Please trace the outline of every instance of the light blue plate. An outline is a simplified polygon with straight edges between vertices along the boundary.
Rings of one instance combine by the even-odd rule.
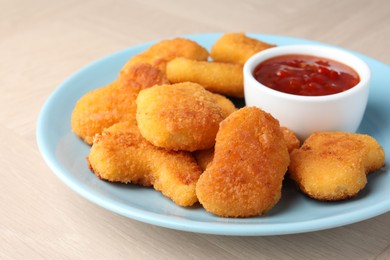
[[[275,235],[308,232],[336,227],[364,220],[388,212],[390,208],[390,176],[388,167],[369,175],[368,185],[356,198],[341,202],[321,202],[310,199],[298,192],[294,185],[288,181],[284,184],[282,199],[267,215],[243,219],[221,218],[208,213],[199,206],[191,208],[184,208],[176,205],[171,201],[152,189],[129,185],[113,184],[102,181],[89,171],[85,157],[89,154],[89,147],[71,132],[70,121],[72,111],[77,100],[87,92],[102,86],[114,80],[124,63],[132,56],[144,50],[155,42],[145,44],[129,48],[92,63],[69,77],[52,93],[43,107],[37,123],[37,142],[44,159],[53,172],[69,187],[87,199],[109,210],[139,221],[174,229],[201,233],[250,236],[261,235]],[[359,129],[359,133],[366,133],[376,138],[385,149],[386,154],[390,154],[390,67],[371,58],[355,53],[368,63],[372,71],[372,86],[367,109],[362,123]],[[248,34],[264,41],[280,45],[297,44],[324,44],[307,40],[273,35]],[[209,49],[222,34],[184,35]],[[390,165],[387,157],[385,165]]]

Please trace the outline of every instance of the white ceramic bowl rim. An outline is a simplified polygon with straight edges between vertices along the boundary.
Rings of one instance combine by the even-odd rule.
[[[244,66],[243,71],[246,75],[247,79],[251,81],[251,85],[257,88],[262,88],[262,91],[265,91],[272,95],[295,100],[300,100],[308,102],[325,102],[331,100],[336,100],[345,96],[350,95],[358,91],[362,88],[368,85],[371,75],[370,67],[361,59],[349,52],[338,48],[318,45],[287,45],[285,46],[278,46],[264,50],[254,55],[248,59]],[[288,55],[290,54],[295,54],[310,55],[333,60],[340,62],[352,68],[358,73],[360,80],[358,84],[348,90],[338,93],[329,95],[317,96],[307,96],[297,95],[281,92],[270,88],[262,84],[255,79],[253,75],[253,72],[257,65],[262,62],[271,58],[284,55]]]

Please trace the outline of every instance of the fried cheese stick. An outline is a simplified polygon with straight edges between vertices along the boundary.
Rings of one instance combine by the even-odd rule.
[[[167,64],[166,71],[167,76],[170,82],[174,83],[187,82],[187,81],[197,83],[203,86],[208,90],[212,92],[222,94],[227,96],[240,97],[244,97],[242,65],[237,64],[203,61],[199,61],[183,58],[175,58]]]

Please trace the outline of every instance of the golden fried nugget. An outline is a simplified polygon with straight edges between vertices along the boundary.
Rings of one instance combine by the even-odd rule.
[[[169,81],[173,83],[186,82],[188,81],[197,83],[201,85],[211,92],[218,93],[229,96],[240,97],[244,97],[243,78],[243,66],[239,64],[225,63],[217,62],[199,61],[183,58],[176,58],[167,63],[166,72]]]
[[[122,122],[112,126],[96,136],[90,151],[88,159],[91,170],[100,178],[111,182],[132,183],[147,186],[152,186],[157,190],[161,191],[163,195],[171,199],[177,204],[183,206],[190,206],[197,202],[197,198],[195,192],[196,183],[201,173],[200,169],[191,153],[181,151],[177,152],[167,150],[155,147],[144,139],[139,132],[138,128],[134,124],[127,122]]]
[[[198,180],[196,191],[199,201],[207,211],[223,217],[247,217],[262,214],[270,210],[280,200],[282,184],[289,162],[289,154],[277,120],[267,113],[255,107],[245,107],[234,112],[221,123],[216,139],[214,159]]]
[[[122,70],[128,70],[126,69],[136,63],[148,63],[159,68],[163,72],[165,72],[165,68],[167,63],[171,60],[177,57],[183,57],[194,60],[207,60],[209,56],[208,51],[203,47],[194,41],[188,39],[180,38],[173,38],[175,39],[164,40],[157,43],[153,45],[148,49],[141,53],[131,58],[123,68]]]
[[[212,148],[215,142],[215,137],[219,127],[219,123],[224,119],[224,113],[222,109],[218,104],[213,94],[205,89],[199,84],[188,82],[169,85],[161,85],[146,89],[140,92],[136,100],[137,106],[136,120],[142,136],[156,146],[172,150],[179,150],[192,151]]]
[[[226,33],[219,38],[214,44],[211,49],[211,53],[210,54],[213,60],[219,62],[227,62],[234,63],[243,64],[252,56],[257,53],[261,51],[275,46],[261,41],[257,39],[246,36],[244,33]]]
[[[135,101],[140,90],[157,84],[167,84],[169,82],[163,73],[158,69],[149,64],[144,63],[142,64],[135,64],[125,72],[121,73],[117,80],[110,84],[87,93],[78,100],[72,113],[71,120],[72,131],[81,138],[88,144],[92,144],[93,138],[95,134],[100,133],[106,128],[118,122],[125,120],[135,121],[136,106]]]
[[[337,132],[318,132],[312,134],[303,144],[300,149],[294,150],[291,154],[291,163],[289,169],[290,176],[298,185],[304,193],[313,198],[320,200],[340,200],[354,197],[358,192],[364,188],[367,182],[366,173],[380,169],[384,164],[384,151],[375,139],[367,135],[351,133]]]
[[[108,127],[128,117],[127,120],[131,120],[134,113],[135,115],[136,108],[135,101],[137,93],[132,91],[125,91],[114,83],[89,92],[79,99],[72,113],[71,122],[72,131],[81,138],[88,144],[92,144],[94,135],[102,132],[104,128]]]
[[[281,130],[287,146],[290,154],[294,149],[298,149],[300,146],[300,141],[293,131],[286,127],[281,127]]]

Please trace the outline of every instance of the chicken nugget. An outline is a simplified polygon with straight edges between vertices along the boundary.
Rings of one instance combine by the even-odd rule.
[[[199,61],[183,58],[176,58],[167,63],[166,72],[169,81],[173,83],[186,82],[188,81],[197,83],[201,85],[211,92],[218,93],[229,96],[238,97],[242,98],[244,96],[243,79],[243,66],[239,64],[225,63],[217,62]]]
[[[291,163],[289,169],[290,176],[297,184],[300,188],[302,192],[315,199],[328,201],[341,200],[353,197],[364,188],[367,182],[366,174],[379,169],[384,165],[384,151],[375,139],[367,135],[351,133],[337,132],[316,132],[309,136],[302,145],[300,149],[295,149],[291,154]]]
[[[192,151],[206,149],[213,147],[215,142],[215,137],[219,127],[219,123],[224,119],[224,112],[217,102],[213,94],[205,89],[199,84],[188,82],[169,85],[161,85],[146,89],[140,92],[136,100],[137,106],[136,120],[142,136],[156,146],[172,150],[179,150]]]
[[[177,152],[167,150],[155,147],[143,138],[135,124],[127,122],[120,122],[105,130],[96,136],[88,157],[90,169],[101,179],[112,182],[130,183],[137,184],[144,186],[152,186],[177,204],[183,206],[190,206],[197,202],[197,198],[195,192],[195,185],[201,173],[200,169],[191,153],[181,151]]]
[[[119,77],[112,83],[106,86],[91,91],[87,93],[78,100],[72,112],[71,119],[71,123],[72,131],[81,138],[88,144],[92,144],[93,138],[95,134],[100,133],[106,128],[121,121],[126,120],[135,122],[136,105],[135,100],[140,90],[157,84],[167,84],[169,82],[163,73],[158,69],[149,64],[143,63],[141,64],[135,64],[125,72],[121,73]]]
[[[214,61],[221,62],[227,62],[234,63],[243,64],[252,56],[257,53],[261,51],[275,46],[276,45],[266,43],[254,38],[249,37],[242,33],[226,33],[219,38],[214,44],[211,49],[210,55]]]
[[[104,128],[108,127],[128,117],[127,120],[131,120],[133,114],[135,115],[136,108],[135,101],[137,93],[132,91],[125,91],[115,83],[113,83],[89,92],[77,101],[71,117],[71,123],[72,131],[81,138],[88,144],[92,144],[94,135],[102,132]]]
[[[208,51],[203,47],[194,41],[188,39],[180,38],[170,39],[161,41],[153,45],[148,49],[141,53],[131,58],[121,70],[126,70],[134,64],[137,63],[145,62],[157,67],[163,72],[165,72],[165,68],[167,63],[171,60],[177,57],[183,57],[194,60],[207,60],[209,56]]]
[[[222,121],[216,139],[214,158],[199,179],[196,188],[196,193],[200,202],[206,210],[214,214],[225,217],[248,217],[263,214],[271,209],[280,200],[282,184],[289,162],[289,154],[277,120],[267,113],[256,107],[245,107],[238,110]]]

